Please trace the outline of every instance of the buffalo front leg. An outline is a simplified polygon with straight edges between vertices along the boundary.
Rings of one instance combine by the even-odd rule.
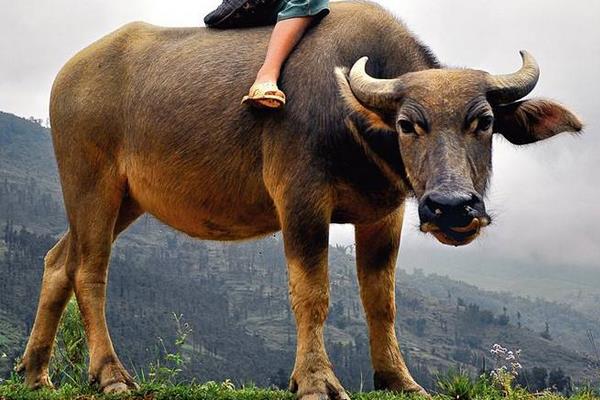
[[[365,310],[369,331],[370,346],[372,363],[374,371],[374,385],[376,390],[388,390],[400,392],[419,392],[425,394],[424,390],[415,381],[408,370],[400,351],[395,332],[395,318],[396,314],[395,297],[395,269],[400,240],[404,209],[403,205],[393,213],[379,222],[369,225],[356,225],[355,230],[357,269],[362,302]]]
[[[290,382],[290,390],[296,393],[298,398],[304,400],[340,400],[349,398],[333,371],[332,366],[325,350],[323,330],[328,311],[329,295],[327,261],[329,219],[328,210],[323,205],[307,204],[301,201],[302,204],[286,205],[279,211],[285,245],[285,250],[289,271],[289,289],[291,306],[295,316],[297,329],[297,348],[295,365]]]

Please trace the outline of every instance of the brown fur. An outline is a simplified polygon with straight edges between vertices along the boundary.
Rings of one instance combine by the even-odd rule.
[[[36,319],[22,363],[29,387],[48,386],[48,362],[60,315],[73,292],[78,299],[90,349],[90,379],[105,391],[120,391],[136,386],[116,355],[107,329],[105,313],[106,282],[111,245],[120,232],[146,211],[180,231],[204,240],[243,240],[282,230],[289,269],[290,297],[297,323],[298,349],[290,387],[306,400],[316,398],[344,399],[348,397],[334,374],[324,346],[323,329],[329,298],[327,275],[328,226],[333,222],[356,224],[358,276],[369,327],[372,358],[377,386],[398,391],[422,391],[406,369],[394,332],[394,268],[399,244],[404,200],[414,191],[418,195],[431,183],[450,186],[460,183],[482,191],[488,179],[491,135],[484,140],[461,136],[464,108],[480,95],[482,72],[441,70],[436,60],[397,20],[372,3],[332,3],[332,14],[308,34],[285,65],[281,86],[291,98],[283,113],[268,114],[241,107],[237,101],[251,83],[265,53],[270,27],[220,32],[202,28],[168,29],[137,22],[126,26],[79,52],[60,72],[53,86],[50,109],[54,145],[70,229],[48,254]],[[416,88],[394,113],[367,109],[351,93],[343,75],[363,55],[371,56],[370,73],[381,78],[410,73]],[[396,132],[396,118],[409,112],[411,101],[431,117],[428,130],[419,128],[420,144]],[[553,118],[567,114],[543,106]]]

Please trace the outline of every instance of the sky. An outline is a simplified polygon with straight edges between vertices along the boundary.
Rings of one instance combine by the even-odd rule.
[[[451,264],[452,268],[502,268],[503,264],[563,267],[565,273],[574,268],[592,269],[600,273],[600,187],[598,178],[600,169],[600,111],[597,97],[600,92],[600,24],[596,21],[600,11],[600,2],[593,0],[502,0],[379,0],[380,4],[402,19],[435,53],[445,65],[483,69],[493,73],[508,73],[520,68],[519,49],[528,49],[541,65],[541,79],[532,96],[556,99],[576,112],[586,123],[585,133],[579,137],[561,136],[542,143],[524,147],[516,147],[501,139],[494,142],[494,174],[487,204],[495,216],[495,223],[474,244],[458,249],[440,245],[432,237],[418,233],[418,222],[414,204],[409,207],[405,221],[400,264],[406,268],[419,267],[433,272]],[[201,24],[203,16],[219,4],[218,0],[52,0],[0,0],[0,110],[26,117],[46,118],[51,84],[60,67],[77,51],[109,32],[130,21],[139,20],[165,26],[196,26]],[[348,226],[333,226],[331,238],[334,243],[353,244],[353,229]]]

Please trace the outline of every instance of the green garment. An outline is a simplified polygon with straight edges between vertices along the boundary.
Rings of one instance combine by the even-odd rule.
[[[282,0],[277,10],[277,22],[291,18],[311,16],[316,16],[323,17],[329,13],[329,0]]]

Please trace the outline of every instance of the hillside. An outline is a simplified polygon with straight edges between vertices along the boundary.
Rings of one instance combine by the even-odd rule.
[[[197,241],[175,232],[148,216],[143,216],[118,242],[112,257],[109,282],[108,321],[117,350],[125,364],[138,370],[145,367],[160,351],[158,337],[171,344],[175,335],[172,313],[181,314],[194,330],[184,354],[190,360],[184,374],[202,381],[234,378],[236,383],[251,381],[263,386],[273,385],[283,387],[293,364],[295,333],[287,296],[287,277],[280,236],[236,245]],[[488,350],[495,343],[521,350],[524,368],[543,367],[546,372],[561,369],[576,382],[598,382],[599,361],[586,332],[600,338],[600,324],[595,316],[577,311],[568,305],[486,291],[442,276],[399,271],[397,295],[399,337],[404,353],[416,378],[425,386],[433,387],[435,373],[459,367],[475,373],[493,363]],[[43,256],[65,226],[49,133],[37,124],[6,114],[0,113],[0,246],[0,353],[9,355],[0,361],[0,376],[7,374],[13,358],[20,355],[33,320],[41,276]],[[358,294],[353,255],[350,248],[330,247],[331,310],[326,331],[327,346],[338,375],[347,387],[354,390],[371,388],[371,376],[366,331]],[[547,321],[550,334],[541,337]]]

